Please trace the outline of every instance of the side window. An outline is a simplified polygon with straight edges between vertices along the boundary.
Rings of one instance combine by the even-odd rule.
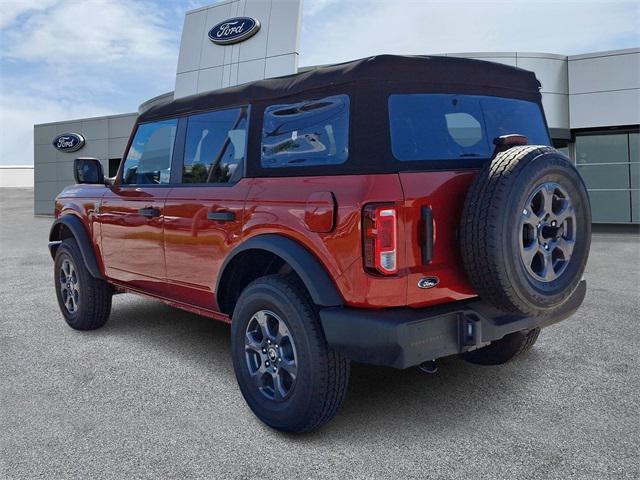
[[[295,167],[342,164],[348,159],[349,115],[350,102],[348,95],[338,95],[298,103],[273,105],[266,108],[264,114],[261,151],[261,165],[266,168]]]
[[[169,183],[171,162],[177,126],[177,119],[173,119],[139,125],[124,164],[123,184],[164,184]]]
[[[246,152],[248,113],[248,107],[242,107],[189,116],[188,120],[183,169],[182,183],[226,183],[238,178],[241,174]]]

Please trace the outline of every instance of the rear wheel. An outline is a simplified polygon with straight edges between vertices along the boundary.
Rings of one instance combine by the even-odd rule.
[[[460,355],[465,360],[471,363],[483,365],[496,365],[505,363],[524,353],[532,348],[539,336],[540,332],[540,328],[536,328],[531,330],[517,332],[507,335],[501,339],[497,340],[486,346]]]
[[[240,389],[249,406],[260,420],[272,427],[283,431],[298,432],[308,431],[320,427],[335,415],[346,395],[349,372],[349,361],[329,347],[325,340],[316,309],[306,291],[292,278],[280,275],[270,275],[252,282],[242,293],[234,310],[231,329],[233,366]]]
[[[59,307],[68,325],[77,330],[93,330],[99,328],[105,324],[110,314],[112,301],[112,289],[107,282],[93,277],[85,266],[83,258],[75,239],[69,238],[62,241],[56,252],[54,267],[54,281]]]

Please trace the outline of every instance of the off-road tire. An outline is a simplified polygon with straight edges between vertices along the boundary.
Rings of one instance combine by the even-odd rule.
[[[276,429],[291,432],[304,432],[318,428],[333,418],[345,398],[350,368],[348,359],[331,349],[326,342],[316,308],[306,291],[295,278],[281,275],[270,275],[255,280],[244,289],[239,298],[232,315],[231,336],[233,366],[240,389],[247,403],[256,416],[266,424]],[[260,391],[251,376],[245,351],[245,339],[249,323],[256,313],[264,310],[273,312],[283,320],[295,344],[297,367],[297,374],[294,386],[288,396],[279,402],[265,397]]]
[[[463,263],[469,280],[481,298],[504,312],[533,316],[552,313],[566,301],[575,290],[582,277],[588,256],[591,237],[591,217],[589,201],[585,185],[571,161],[553,148],[545,146],[517,146],[500,153],[479,172],[467,194],[460,225],[460,240]],[[571,256],[564,270],[555,280],[547,282],[539,281],[529,273],[521,255],[522,232],[520,228],[521,216],[530,195],[539,185],[557,184],[566,192],[571,202],[575,219],[575,242]]]
[[[509,361],[531,349],[539,337],[540,332],[540,328],[536,328],[532,330],[517,332],[507,335],[501,339],[497,340],[486,346],[475,350],[463,353],[460,356],[465,360],[471,363],[483,365],[496,365],[503,364]]]
[[[68,325],[72,328],[78,330],[93,330],[102,327],[108,319],[111,311],[112,299],[112,287],[103,280],[94,278],[86,267],[82,255],[75,239],[69,238],[63,240],[56,252],[54,266],[54,283],[59,306]],[[65,261],[70,262],[76,275],[79,288],[77,309],[71,313],[65,304],[61,287],[61,269]]]

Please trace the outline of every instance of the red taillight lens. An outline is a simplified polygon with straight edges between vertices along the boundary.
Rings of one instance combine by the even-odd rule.
[[[363,220],[364,264],[367,269],[386,275],[391,275],[397,273],[397,211],[395,206],[391,205],[368,205],[364,207],[363,216]]]

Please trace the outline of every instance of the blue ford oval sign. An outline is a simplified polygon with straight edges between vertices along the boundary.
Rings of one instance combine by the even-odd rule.
[[[54,138],[53,142],[53,146],[60,151],[65,152],[74,152],[82,148],[85,144],[85,140],[83,136],[77,133],[65,133]]]
[[[226,45],[237,43],[244,41],[256,34],[260,28],[260,23],[257,19],[249,17],[235,17],[224,21],[216,25],[208,32],[208,36],[211,41],[217,44]]]

